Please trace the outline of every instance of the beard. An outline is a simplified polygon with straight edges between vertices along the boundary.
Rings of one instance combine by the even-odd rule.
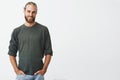
[[[29,17],[25,16],[25,20],[29,23],[31,23],[35,22],[35,17],[29,16],[27,16]]]

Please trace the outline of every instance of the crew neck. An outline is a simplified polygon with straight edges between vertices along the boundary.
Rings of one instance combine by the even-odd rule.
[[[35,26],[39,23],[36,22],[33,26],[29,27],[24,24],[23,24],[25,28],[29,29],[32,28],[37,27]]]

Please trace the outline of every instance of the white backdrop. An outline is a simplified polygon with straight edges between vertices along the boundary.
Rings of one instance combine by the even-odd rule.
[[[120,0],[31,0],[36,2],[38,6],[38,12],[37,16],[36,21],[47,26],[50,32],[53,46],[54,55],[50,64],[47,72],[45,76],[45,80],[120,80],[120,26]],[[1,54],[0,59],[0,79],[5,80],[15,80],[16,75],[10,63],[8,55],[7,56],[9,42],[13,29],[24,23],[23,6],[24,8],[25,3],[29,1],[30,0],[13,0],[11,1],[7,0],[3,0],[0,4],[0,50]]]

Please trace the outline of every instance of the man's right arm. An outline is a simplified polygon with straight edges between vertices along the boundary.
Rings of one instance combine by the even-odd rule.
[[[19,74],[24,74],[24,72],[20,70],[19,69],[17,65],[16,56],[17,56],[16,53],[17,55],[18,45],[18,38],[17,40],[18,36],[19,29],[14,29],[16,30],[13,30],[11,37],[9,48],[8,54],[9,54],[10,61],[16,74],[18,75]]]
[[[10,61],[13,67],[15,72],[18,70],[17,64],[16,57],[12,56],[9,56]]]

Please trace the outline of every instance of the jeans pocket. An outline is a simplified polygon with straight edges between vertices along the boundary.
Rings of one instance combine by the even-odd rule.
[[[16,78],[16,80],[24,80],[24,75],[20,74],[18,74]]]
[[[38,74],[37,76],[36,74],[36,79],[34,80],[44,80],[44,76],[40,74]]]
[[[44,75],[38,74],[40,76],[44,77]]]

